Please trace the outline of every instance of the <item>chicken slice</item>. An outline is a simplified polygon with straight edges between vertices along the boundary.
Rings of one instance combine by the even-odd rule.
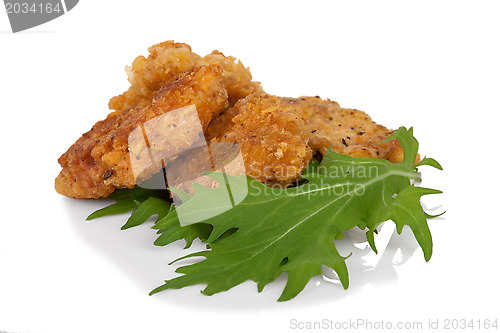
[[[298,179],[302,171],[308,164],[312,157],[312,151],[308,144],[308,139],[304,120],[294,112],[292,108],[281,104],[279,98],[262,92],[256,92],[237,102],[233,110],[228,111],[236,114],[232,119],[232,125],[222,134],[211,142],[231,142],[239,146],[242,153],[247,175],[264,183],[271,186],[284,186]]]
[[[222,68],[222,83],[228,92],[230,105],[234,105],[238,100],[253,92],[261,90],[260,84],[252,80],[252,76],[248,68],[231,56],[227,57],[218,51],[214,51],[203,58],[192,51],[190,45],[168,41],[150,46],[148,57],[140,56],[135,59],[131,66],[126,67],[128,79],[131,84],[130,88],[122,94],[111,98],[109,105],[110,109],[122,112],[131,108],[144,107],[150,104],[155,93],[167,82],[172,80],[183,72],[190,71],[196,66],[209,65],[213,64],[218,65]]]
[[[145,180],[164,166],[169,156],[173,159],[181,151],[187,149],[200,138],[204,140],[203,133],[212,119],[228,107],[228,99],[227,92],[222,83],[223,70],[217,65],[197,67],[177,77],[165,85],[154,94],[151,104],[117,112],[112,112],[106,119],[95,124],[91,131],[86,133],[64,154],[60,157],[59,162],[63,169],[56,180],[56,190],[61,194],[75,198],[97,198],[107,196],[117,188],[131,188],[140,180]],[[156,135],[160,136],[149,145],[147,140],[132,141],[133,145],[129,145],[130,139],[148,127],[153,128],[154,133],[147,133],[148,140]],[[175,122],[164,122],[160,116],[176,110]],[[133,170],[131,160],[131,155],[138,161],[151,159],[139,166],[139,170]],[[189,106],[194,106],[197,113],[197,124],[193,124],[189,111],[194,109]],[[200,131],[192,130],[198,126]],[[179,124],[178,128],[172,129]]]
[[[287,186],[296,181],[314,153],[325,154],[330,147],[334,151],[356,157],[384,158],[396,164],[403,160],[403,151],[397,140],[380,145],[378,143],[385,140],[392,132],[386,128],[373,122],[366,113],[352,109],[343,109],[335,102],[317,97],[288,98],[272,96],[262,92],[256,92],[240,101],[211,122],[207,130],[208,139],[214,142],[232,142],[240,147],[245,164],[246,173],[268,185],[275,186]],[[200,160],[200,155],[193,160],[191,168],[193,176],[197,164],[196,160]],[[230,169],[232,175],[244,173],[244,169],[240,167],[240,170]],[[202,172],[208,171],[205,164]],[[204,180],[203,185],[211,185]],[[188,186],[184,190],[188,191],[192,189]]]
[[[305,130],[308,134],[309,145],[314,151],[324,155],[330,147],[336,152],[356,157],[382,158],[397,164],[403,160],[403,149],[396,140],[382,145],[376,144],[383,141],[393,132],[385,127],[377,124],[364,112],[358,110],[341,108],[338,103],[328,100],[324,100],[318,97],[301,97],[299,98],[281,98],[281,104],[289,107],[304,120]]]
[[[308,164],[312,157],[312,149],[307,145],[308,140],[303,119],[293,112],[291,108],[283,105],[278,97],[261,92],[256,92],[237,102],[234,108],[228,110],[221,116],[213,120],[209,127],[207,136],[210,141],[210,148],[192,150],[173,162],[168,167],[167,177],[170,186],[177,187],[186,192],[193,193],[192,182],[197,182],[208,187],[215,187],[217,183],[210,178],[205,176],[199,177],[200,172],[217,171],[236,176],[245,174],[270,186],[286,186],[299,178],[301,173]],[[227,115],[235,115],[233,118]]]

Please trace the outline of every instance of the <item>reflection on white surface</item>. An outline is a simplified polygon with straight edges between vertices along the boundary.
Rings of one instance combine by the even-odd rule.
[[[346,261],[349,270],[350,288],[356,289],[368,284],[376,286],[396,282],[398,279],[395,267],[403,264],[412,257],[415,252],[419,247],[410,229],[405,227],[400,235],[396,232],[395,225],[391,222],[387,222],[383,224],[375,238],[378,255],[371,249],[367,241],[365,232],[357,228],[355,228],[344,234],[344,239],[336,241],[336,246],[339,252],[344,255],[352,254]],[[328,282],[340,284],[336,274],[329,267],[324,267],[323,272],[323,279]]]
[[[127,215],[106,217],[89,222],[84,220],[90,212],[105,205],[102,201],[76,201],[68,199],[65,204],[68,222],[73,226],[75,231],[90,247],[109,259],[109,264],[114,265],[123,271],[123,279],[131,279],[133,285],[148,298],[147,293],[167,280],[179,275],[174,272],[176,268],[201,260],[200,258],[193,258],[169,265],[174,260],[189,253],[206,249],[201,242],[195,242],[190,249],[184,250],[184,241],[178,241],[166,247],[159,247],[152,245],[157,235],[151,228],[152,223],[147,223],[138,227],[123,231],[119,229],[126,221]],[[346,261],[350,277],[349,289],[344,290],[340,284],[336,284],[337,279],[329,268],[323,269],[324,276],[314,277],[302,292],[293,300],[286,302],[287,306],[302,306],[313,303],[324,304],[335,302],[358,292],[368,285],[379,286],[396,283],[398,279],[396,268],[405,263],[416,253],[415,260],[425,260],[419,254],[418,245],[411,231],[405,227],[401,235],[396,234],[393,222],[387,222],[375,238],[379,255],[373,253],[366,241],[363,231],[354,229],[344,235],[344,239],[335,241],[338,250],[343,257],[352,253]],[[205,287],[201,285],[192,286],[177,290],[170,290],[151,296],[152,301],[169,303],[188,308],[202,308],[206,311],[216,311],[222,309],[228,311],[248,309],[268,309],[278,305],[276,301],[286,284],[286,274],[282,274],[259,294],[255,282],[248,281],[225,292],[206,297],[199,292]]]

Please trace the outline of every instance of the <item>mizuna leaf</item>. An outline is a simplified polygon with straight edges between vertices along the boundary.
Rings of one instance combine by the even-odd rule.
[[[423,195],[432,194],[438,194],[443,192],[437,190],[418,187],[411,185],[400,192],[392,203],[387,212],[388,216],[387,217],[395,222],[398,233],[401,233],[404,225],[408,225],[411,229],[415,236],[424,253],[425,260],[428,261],[432,254],[432,238],[426,219],[426,215],[421,206],[420,199]]]
[[[166,191],[162,190],[155,190],[139,187],[141,186],[137,186],[129,189],[120,189],[116,190],[111,194],[107,197],[119,201],[126,198],[132,198],[137,201],[141,202],[152,196],[159,197],[165,195]]]
[[[304,170],[302,174],[317,173],[318,173],[320,163],[314,156]]]
[[[89,215],[87,218],[88,221],[101,217],[126,213],[132,210],[137,208],[137,202],[132,198],[127,198],[120,200],[115,203],[103,208],[96,211]]]
[[[163,218],[158,220],[152,228],[157,229],[160,236],[155,240],[154,244],[158,246],[164,246],[178,240],[184,239],[186,243],[185,248],[189,248],[195,239],[200,238],[203,242],[209,237],[212,230],[212,226],[204,223],[199,223],[183,227],[179,226],[179,221],[177,215],[175,206],[172,205],[169,214]]]
[[[157,220],[162,218],[167,215],[170,209],[170,204],[164,200],[154,197],[150,197],[141,203],[137,201],[138,205],[137,209],[132,213],[127,222],[121,229],[123,230],[140,225],[147,221],[150,217],[157,214],[158,216]]]
[[[442,166],[435,160],[436,159],[424,157],[420,162],[416,164],[416,167],[427,165],[431,166],[439,170],[443,170]]]
[[[443,215],[443,213],[444,215],[446,211],[443,212],[439,214],[433,215],[432,215],[425,212],[425,215],[427,219],[430,219],[439,217]]]
[[[167,215],[170,209],[170,203],[164,198],[168,198],[169,194],[164,189],[163,191],[146,189],[139,187],[135,187],[130,189],[123,189],[117,190],[110,195],[109,198],[113,199],[117,202],[94,212],[87,217],[87,220],[93,220],[93,219],[105,216],[122,214],[133,211],[125,225],[122,226],[122,230],[137,226],[145,222],[153,215],[158,215],[157,221]]]
[[[348,275],[345,260],[336,250],[334,240],[353,227],[367,228],[370,245],[375,248],[373,233],[379,224],[392,218],[400,231],[404,225],[409,225],[423,249],[427,261],[432,253],[432,240],[419,199],[422,195],[440,192],[435,190],[415,188],[409,180],[421,178],[414,165],[419,144],[410,131],[402,127],[387,140],[398,139],[404,150],[404,161],[399,164],[393,164],[385,160],[365,158],[355,158],[328,150],[320,165],[302,176],[307,182],[302,185],[285,189],[270,188],[245,175],[237,177],[215,173],[207,174],[221,183],[217,190],[196,186],[193,198],[178,207],[154,226],[161,234],[156,243],[162,245],[190,234],[189,239],[196,236],[205,237],[192,227],[209,225],[213,228],[206,240],[211,250],[194,253],[186,257],[205,257],[201,262],[178,268],[177,272],[183,274],[154,289],[151,294],[167,289],[175,289],[197,284],[207,284],[202,293],[209,295],[227,290],[247,280],[256,281],[259,291],[283,273],[288,273],[287,283],[279,301],[285,301],[293,298],[302,290],[313,276],[321,274],[321,266],[326,265],[335,270],[344,288],[348,288]],[[227,187],[231,189],[230,195],[236,197],[245,194],[244,199],[233,207],[225,199],[228,195]],[[203,232],[209,231],[205,226]]]
[[[137,187],[129,189],[123,189],[117,190],[108,197],[116,201],[116,202],[91,214],[86,220],[91,220],[100,217],[111,215],[117,215],[133,211],[127,221],[121,228],[123,230],[140,225],[147,221],[152,215],[158,215],[153,228],[160,229],[161,235],[155,242],[155,245],[163,246],[171,243],[177,240],[184,239],[186,243],[186,248],[190,247],[193,241],[197,238],[204,240],[208,238],[212,229],[212,225],[203,224],[199,224],[183,228],[182,229],[176,219],[175,206],[165,199],[171,195],[165,190],[154,190]],[[193,196],[178,189],[174,189],[176,194],[180,195],[181,199],[186,201]]]
[[[178,196],[180,200],[184,203],[191,199],[193,195],[191,194],[176,188],[169,188],[169,190]]]

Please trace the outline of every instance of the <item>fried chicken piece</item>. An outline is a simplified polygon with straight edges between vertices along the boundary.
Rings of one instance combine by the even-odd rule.
[[[382,158],[394,163],[400,163],[403,159],[403,149],[396,140],[380,145],[376,144],[383,141],[393,132],[382,126],[377,124],[365,113],[358,110],[341,108],[338,103],[328,100],[323,100],[318,97],[302,97],[300,98],[281,98],[282,105],[291,107],[305,122],[305,130],[308,134],[310,148],[324,155],[330,146],[333,151],[355,157]]]
[[[279,185],[284,186],[298,179],[300,174],[312,158],[312,151],[308,145],[307,133],[304,121],[289,107],[280,104],[280,98],[261,92],[257,92],[237,102],[234,108],[230,113],[237,113],[232,119],[232,126],[221,136],[211,142],[231,142],[238,145],[241,149],[247,175],[271,186]]]
[[[229,104],[232,106],[239,100],[254,92],[262,91],[262,88],[259,82],[252,81],[252,76],[248,68],[245,68],[241,61],[236,62],[236,58],[229,56],[227,57],[222,53],[218,51],[214,51],[210,54],[207,55],[202,59],[209,64],[219,64],[223,69],[223,76],[222,81],[224,86],[228,92],[229,100]]]
[[[166,158],[186,149],[199,139],[204,140],[203,134],[212,118],[220,113],[228,107],[228,99],[227,92],[222,83],[222,69],[219,65],[200,66],[175,78],[156,92],[150,105],[143,107],[138,107],[119,112],[113,112],[104,120],[97,123],[90,131],[86,133],[64,154],[60,157],[59,162],[63,169],[56,180],[56,190],[61,194],[76,198],[97,198],[107,196],[117,188],[130,188],[136,185],[137,179],[144,180],[161,169]],[[129,140],[135,136],[139,136],[147,127],[154,132],[146,134],[149,139],[157,135],[164,136],[156,139],[149,145],[147,140],[135,140],[130,147]],[[199,118],[201,137],[189,115],[190,105],[195,105]],[[174,110],[178,113],[173,117],[176,121],[165,122],[161,116]],[[131,156],[141,162],[132,170]],[[178,126],[174,132],[170,128]]]
[[[246,174],[270,186],[288,186],[297,180],[314,153],[325,154],[330,147],[337,152],[356,157],[384,158],[396,164],[403,160],[402,148],[396,140],[380,145],[376,144],[384,140],[393,132],[373,122],[367,114],[361,111],[341,108],[336,102],[315,97],[287,98],[272,96],[262,92],[256,92],[239,101],[234,107],[229,109],[211,122],[207,130],[207,137],[211,144],[219,142],[232,142],[240,147],[245,165],[237,163],[232,167],[226,167],[224,171],[232,175]],[[193,193],[193,188],[188,180],[195,181],[207,187],[214,187],[217,183],[207,177],[197,177],[200,173],[215,170],[214,155],[206,151],[191,152],[182,159],[174,161],[171,166],[171,174],[180,175],[177,182],[182,190]],[[282,145],[287,148],[283,154]],[[206,162],[210,157],[212,164]]]
[[[211,140],[223,137],[227,132],[231,130],[234,124],[233,119],[239,112],[241,103],[245,103],[242,100],[239,106],[237,103],[234,107],[230,108],[225,111],[220,115],[212,120],[207,129],[206,137],[207,135],[207,141],[211,141]],[[251,98],[249,94],[248,98]]]
[[[260,84],[252,80],[251,72],[240,61],[236,62],[236,58],[224,56],[221,52],[215,51],[203,58],[191,51],[191,47],[186,44],[167,41],[149,47],[149,57],[140,56],[135,59],[131,66],[127,66],[126,70],[131,87],[121,95],[113,97],[108,104],[111,109],[122,112],[131,108],[144,107],[151,104],[154,93],[166,83],[184,72],[191,70],[196,66],[216,64],[222,68],[222,82],[229,95],[229,102],[231,106],[238,100],[253,92],[261,90]]]
[[[280,97],[280,105],[287,108],[303,120],[304,131],[308,140],[308,144],[314,152],[320,152],[323,156],[330,147],[334,151],[348,155],[358,157],[384,158],[396,164],[403,160],[403,150],[397,141],[393,141],[380,145],[376,144],[383,141],[393,132],[382,126],[377,124],[365,113],[358,110],[341,108],[338,103],[328,100],[323,100],[318,97],[310,97],[290,98]],[[227,110],[220,116],[214,119],[207,130],[210,139],[219,138],[231,131],[234,126],[234,121],[241,110],[235,107]],[[263,97],[264,93],[251,95]],[[247,100],[255,97],[248,96]]]
[[[337,152],[356,157],[384,158],[396,164],[403,160],[403,151],[397,140],[380,145],[376,144],[385,140],[393,132],[373,122],[366,113],[352,109],[343,109],[335,102],[316,97],[287,98],[272,96],[261,92],[257,92],[240,101],[211,122],[207,130],[207,137],[214,142],[231,142],[240,145],[244,157],[247,174],[269,185],[287,186],[297,180],[304,167],[299,161],[305,161],[306,166],[312,153],[325,154],[330,147]],[[279,118],[279,124],[274,131],[269,132],[265,121],[259,120],[267,113],[273,113],[275,126]],[[278,146],[287,143],[289,155],[282,159]],[[290,171],[279,174],[267,171],[277,169]],[[290,134],[282,137],[280,129]],[[289,140],[294,134],[296,140]]]
[[[210,150],[195,150],[174,161],[168,167],[168,176],[169,186],[177,187],[187,192],[193,193],[192,182],[194,181],[208,187],[214,187],[215,182],[207,177],[198,177],[200,173],[210,171],[220,171],[235,176],[245,173],[249,176],[269,186],[286,186],[299,178],[301,173],[308,164],[312,157],[312,149],[307,145],[308,139],[304,120],[294,112],[290,107],[282,105],[280,98],[261,92],[256,92],[237,102],[234,108],[228,110],[220,117],[213,120],[209,127]],[[231,147],[241,152],[241,159],[236,158],[238,153],[231,150]],[[226,156],[233,154],[232,159]],[[232,119],[227,115],[235,115]]]

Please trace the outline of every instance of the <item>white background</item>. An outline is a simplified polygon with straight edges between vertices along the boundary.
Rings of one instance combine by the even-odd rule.
[[[496,1],[312,1],[308,2],[276,1],[202,1],[85,1],[62,17],[22,33],[11,34],[6,14],[0,13],[1,206],[0,221],[0,332],[137,332],[208,331],[277,332],[296,331],[290,321],[343,321],[366,319],[375,322],[422,321],[426,329],[429,320],[464,319],[498,319],[499,279],[498,268],[498,140],[500,76],[500,4]],[[352,284],[348,291],[319,277],[313,280],[297,298],[284,304],[276,302],[286,280],[283,276],[258,295],[255,283],[249,281],[225,293],[209,297],[200,295],[201,285],[148,296],[149,291],[175,275],[175,266],[167,263],[183,254],[181,241],[163,249],[152,245],[155,235],[148,225],[121,232],[124,216],[85,222],[86,215],[106,203],[98,201],[77,201],[57,195],[52,184],[60,169],[56,159],[92,124],[108,115],[107,101],[128,87],[124,67],[153,44],[170,39],[190,44],[195,52],[203,55],[217,49],[242,60],[267,92],[285,96],[318,95],[338,101],[343,106],[367,111],[374,120],[389,127],[413,126],[421,145],[420,153],[438,159],[446,170],[442,173],[423,166],[423,186],[441,189],[445,193],[425,201],[428,207],[447,211],[443,218],[429,221],[434,241],[433,258],[426,264],[420,248],[402,265],[383,264],[369,273],[348,261]],[[398,253],[383,257],[391,263],[403,260]],[[404,236],[404,245],[411,248],[414,240]]]

